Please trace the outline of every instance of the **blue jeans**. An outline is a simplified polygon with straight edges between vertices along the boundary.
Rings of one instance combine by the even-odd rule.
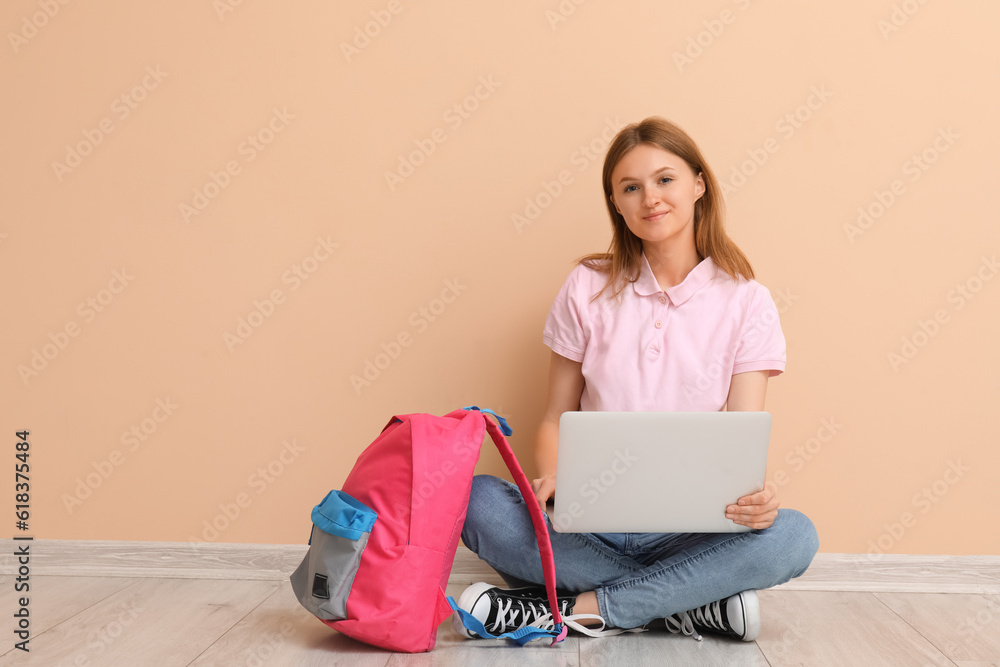
[[[658,533],[556,533],[546,518],[555,559],[557,587],[575,593],[594,590],[602,617],[611,627],[632,628],[751,589],[767,589],[804,574],[818,548],[818,535],[810,519],[796,510],[779,509],[777,518],[769,528],[741,533],[662,534]],[[461,536],[465,545],[498,572],[511,587],[544,583],[533,526],[518,487],[506,480],[486,475],[474,476],[466,521]]]

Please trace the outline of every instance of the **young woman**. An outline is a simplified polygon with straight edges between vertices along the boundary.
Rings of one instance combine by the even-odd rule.
[[[581,258],[560,291],[545,324],[543,340],[552,351],[546,408],[536,438],[536,460],[540,476],[533,481],[534,501],[544,505],[554,495],[559,416],[566,411],[764,411],[767,380],[785,370],[785,342],[770,291],[756,281],[748,259],[723,231],[723,202],[718,182],[692,139],[674,123],[654,117],[624,127],[610,144],[603,167],[603,186],[614,235],[608,252]],[[594,635],[585,625],[635,629],[664,618],[669,631],[695,635],[705,629],[752,642],[761,631],[756,592],[804,574],[818,548],[818,536],[810,519],[795,510],[781,509],[773,487],[735,500],[726,510],[726,517],[753,530],[742,533],[696,534],[583,534],[550,532],[562,610],[570,627]],[[496,477],[475,476],[462,541],[500,574],[513,590],[475,583],[460,596],[459,605],[479,618],[494,635],[550,618],[532,525],[517,486]]]

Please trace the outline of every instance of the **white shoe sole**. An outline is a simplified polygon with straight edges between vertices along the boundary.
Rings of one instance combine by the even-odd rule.
[[[460,608],[471,614],[476,603],[483,594],[488,590],[495,586],[484,582],[480,582],[470,586],[464,590],[457,601]],[[456,611],[452,616],[452,625],[454,630],[461,636],[467,638],[480,638],[479,635],[473,633],[466,628],[462,622],[461,618]],[[485,619],[479,619],[479,620],[485,624]]]
[[[759,636],[761,629],[761,620],[758,596],[755,590],[749,590],[739,593],[743,615],[744,632],[743,641],[749,642],[753,641]]]

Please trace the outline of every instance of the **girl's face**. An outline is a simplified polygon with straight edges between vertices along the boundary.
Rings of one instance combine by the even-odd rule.
[[[676,155],[653,145],[641,144],[628,151],[614,168],[612,174],[612,201],[632,233],[645,242],[658,243],[674,238],[681,238],[681,233],[691,233],[693,239],[694,204],[705,192],[703,176],[694,174],[685,161]]]

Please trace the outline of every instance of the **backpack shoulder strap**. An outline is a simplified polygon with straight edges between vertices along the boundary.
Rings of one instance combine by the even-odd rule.
[[[540,555],[548,600],[555,626],[554,631],[556,635],[553,643],[562,641],[567,633],[567,629],[563,623],[557,600],[555,584],[556,580],[554,558],[545,517],[538,503],[534,501],[534,492],[504,435],[512,435],[512,431],[505,421],[490,410],[481,410],[497,416],[500,426],[484,415],[487,431],[512,475],[523,497],[533,524]],[[480,410],[473,405],[466,409]]]

